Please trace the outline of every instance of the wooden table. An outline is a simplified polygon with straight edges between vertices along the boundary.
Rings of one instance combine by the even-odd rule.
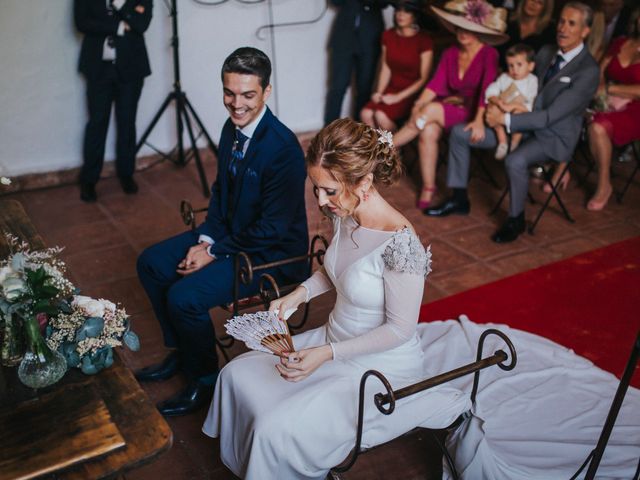
[[[20,425],[19,434],[9,435],[0,428],[0,480],[20,478],[25,479],[46,475],[58,479],[81,480],[114,477],[121,473],[149,462],[171,447],[173,435],[169,427],[118,355],[114,355],[114,364],[96,375],[87,376],[72,368],[59,383],[36,393],[18,383],[15,369],[2,368],[5,381],[5,395],[0,407],[0,426]],[[29,242],[33,249],[44,248],[44,243],[19,202],[0,198],[0,231],[8,231]],[[113,442],[107,453],[92,458],[96,444],[106,439]],[[61,450],[72,450],[76,459],[73,463],[62,460]],[[0,259],[7,254],[3,237],[0,241]],[[50,405],[72,406],[75,402],[77,407],[57,410]],[[82,418],[74,418],[74,412],[81,412]],[[26,418],[16,420],[21,411]],[[53,438],[47,438],[46,432],[50,433]]]

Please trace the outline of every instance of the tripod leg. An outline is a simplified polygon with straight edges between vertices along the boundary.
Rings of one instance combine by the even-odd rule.
[[[186,160],[184,150],[183,135],[184,129],[183,120],[181,112],[183,112],[184,108],[184,94],[181,90],[176,93],[176,119],[177,141],[177,158],[175,162],[178,165],[183,166],[186,164]]]
[[[137,153],[146,141],[151,132],[169,104],[175,97],[174,92],[170,92],[167,96],[159,109],[153,118],[151,122],[141,137],[136,147],[135,153]]]
[[[208,132],[197,114],[195,110],[185,95],[185,102],[188,109],[198,125],[198,126],[207,139],[209,143],[209,147],[214,155],[218,156],[218,151],[217,147],[211,138]]]
[[[190,119],[187,112],[185,103],[182,104],[178,114],[184,115],[184,123],[186,126],[191,143],[191,147],[195,158],[195,161],[202,187],[204,196],[209,198],[210,194],[209,187],[204,169],[201,160],[200,155],[193,132]]]

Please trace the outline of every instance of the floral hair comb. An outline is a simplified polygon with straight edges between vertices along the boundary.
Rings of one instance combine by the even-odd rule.
[[[377,143],[384,145],[388,145],[391,149],[392,148],[394,147],[393,140],[393,136],[391,132],[387,130],[379,129],[375,129],[375,130],[378,135]]]

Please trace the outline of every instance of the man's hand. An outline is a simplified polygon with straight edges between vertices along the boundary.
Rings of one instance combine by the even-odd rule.
[[[196,271],[211,263],[214,259],[207,253],[208,243],[202,242],[190,248],[186,256],[178,265],[177,272],[181,275],[187,275]]]
[[[298,351],[287,354],[281,357],[280,363],[275,366],[282,378],[288,381],[295,382],[301,381],[309,376],[324,363],[332,359],[333,353],[330,345],[327,344],[322,346]]]
[[[494,128],[497,126],[501,126],[505,125],[505,114],[500,109],[500,108],[495,105],[488,105],[485,115],[485,121],[489,127]]]
[[[142,14],[145,12],[145,7],[142,5],[137,5],[134,9],[137,13]]]

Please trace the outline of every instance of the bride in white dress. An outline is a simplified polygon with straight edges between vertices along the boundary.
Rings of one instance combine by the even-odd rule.
[[[376,189],[379,184],[389,184],[400,171],[400,165],[389,134],[343,118],[332,123],[314,138],[307,154],[308,171],[320,207],[329,212],[334,221],[334,235],[325,257],[324,266],[292,293],[273,302],[271,308],[283,312],[333,288],[337,294],[336,304],[325,326],[294,336],[295,351],[287,360],[256,351],[244,354],[230,362],[220,373],[209,413],[203,428],[206,434],[220,438],[221,459],[238,476],[249,479],[323,479],[331,467],[341,462],[352,448],[355,438],[359,378],[368,369],[380,370],[397,388],[420,380],[423,372],[423,353],[416,331],[425,278],[429,271],[430,258],[405,217],[386,202]],[[373,407],[367,413],[368,427],[364,436],[365,444],[378,443],[395,437],[419,424],[421,420],[407,411],[405,418],[382,419]],[[444,388],[431,395],[440,408],[430,407],[434,427],[447,427],[468,405],[468,398],[457,390]]]
[[[417,325],[425,278],[430,270],[430,252],[424,248],[405,217],[386,202],[375,187],[390,183],[401,170],[389,135],[348,119],[339,119],[324,129],[312,140],[307,156],[308,171],[320,207],[332,216],[335,230],[322,268],[289,295],[272,302],[270,309],[283,312],[335,287],[337,300],[326,325],[293,337],[296,350],[285,359],[260,352],[249,352],[234,359],[220,373],[203,431],[207,436],[219,437],[222,462],[237,476],[251,480],[324,480],[330,468],[343,461],[355,443],[359,379],[369,368],[382,372],[396,389],[474,361],[477,338],[486,327],[465,319]],[[503,372],[495,368],[482,372],[477,403],[472,406],[469,399],[471,376],[398,401],[393,415],[383,416],[370,401],[366,402],[363,444],[364,448],[386,442],[418,426],[438,429],[449,426],[464,412],[472,413],[447,441],[462,479],[568,479],[595,444],[616,386],[616,378],[558,345],[527,333],[499,326],[514,342],[519,357],[515,372]],[[631,389],[597,478],[631,478],[640,452],[639,393]],[[367,398],[385,389],[373,379],[367,385]],[[504,346],[494,339],[485,346],[486,355]]]

